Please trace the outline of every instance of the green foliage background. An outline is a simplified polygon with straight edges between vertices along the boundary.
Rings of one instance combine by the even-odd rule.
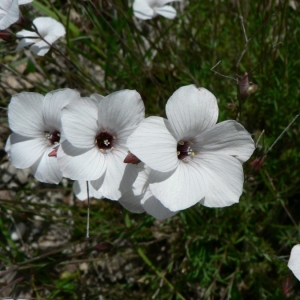
[[[53,49],[44,57],[13,52],[16,44],[1,44],[1,94],[2,120],[6,121],[6,109],[12,93],[3,83],[3,73],[9,71],[19,79],[26,79],[30,73],[41,73],[44,80],[29,87],[20,87],[13,92],[34,91],[44,94],[55,89],[67,87],[79,90],[83,96],[96,92],[105,95],[124,88],[135,89],[141,94],[146,106],[146,114],[164,116],[165,103],[175,90],[184,85],[193,84],[207,88],[218,97],[220,113],[219,120],[238,119],[256,140],[264,130],[253,157],[244,166],[246,181],[240,203],[223,209],[211,209],[197,205],[164,222],[157,222],[150,216],[130,214],[113,201],[94,201],[91,207],[90,238],[81,254],[76,247],[85,240],[86,206],[76,202],[72,207],[68,202],[58,201],[55,208],[61,211],[71,211],[72,217],[63,213],[54,219],[52,206],[23,200],[34,194],[42,197],[48,191],[63,191],[67,198],[71,193],[71,182],[67,187],[38,184],[34,190],[29,182],[17,190],[17,199],[1,199],[0,237],[0,255],[2,270],[18,267],[17,278],[25,277],[14,284],[2,283],[2,296],[17,296],[21,288],[29,290],[33,299],[269,299],[300,298],[300,283],[292,277],[287,263],[292,246],[299,243],[299,207],[300,183],[299,120],[295,122],[270,151],[260,172],[251,172],[250,162],[255,158],[263,157],[275,140],[299,112],[300,32],[300,6],[296,1],[272,0],[267,1],[219,0],[204,1],[192,0],[174,4],[178,13],[177,19],[171,20],[160,17],[147,21],[141,21],[134,18],[130,2],[126,0],[49,1],[39,0],[23,9],[24,16],[32,19],[38,16],[51,16],[64,24],[67,31],[66,37],[55,44]],[[10,239],[11,217],[31,220],[33,215],[38,215],[41,208],[45,209],[41,215],[48,224],[56,223],[70,231],[69,241],[63,246],[50,248],[46,254],[37,249],[28,252]],[[238,79],[247,71],[258,88],[246,101],[238,101],[238,87],[236,81],[218,75],[210,70],[220,61],[214,71]],[[120,257],[137,271],[126,277],[130,270],[120,266],[118,271],[122,276],[113,281],[106,275],[107,269],[98,267],[98,261],[107,261],[113,265],[116,257]],[[87,261],[87,270],[84,276],[78,265]],[[240,16],[242,16],[249,43],[246,43]],[[106,249],[95,253],[93,246],[99,244]],[[70,273],[63,268],[69,264],[77,266]],[[18,66],[26,62],[26,69],[20,73]],[[1,138],[4,143],[9,133]],[[20,30],[15,25],[12,32]],[[8,160],[3,153],[2,161]]]

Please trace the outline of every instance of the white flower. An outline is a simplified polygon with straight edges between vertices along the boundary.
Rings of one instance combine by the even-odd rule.
[[[33,28],[37,30],[37,32],[34,32],[26,30],[22,30],[16,34],[17,37],[22,38],[18,45],[16,49],[17,51],[22,49],[27,46],[31,45],[30,50],[40,56],[44,56],[50,49],[51,46],[56,40],[65,35],[66,32],[64,27],[61,23],[50,17],[39,17],[33,20]]]
[[[135,0],[133,4],[133,8],[134,14],[137,18],[144,20],[151,19],[157,16],[157,15],[161,15],[165,17],[170,19],[174,19],[176,16],[176,11],[173,7],[169,5],[164,5],[171,2],[180,1],[182,0]]]
[[[33,1],[34,0],[1,0],[0,3],[0,30],[4,30],[14,23],[18,21],[20,13],[19,9],[19,5],[27,4]]]
[[[15,167],[22,169],[30,167],[36,179],[43,182],[52,183],[57,183],[61,180],[62,176],[55,157],[49,157],[49,154],[57,149],[60,140],[61,124],[60,118],[61,114],[61,109],[72,100],[80,98],[79,92],[69,89],[60,89],[49,93],[44,96],[37,93],[24,92],[19,94],[13,95],[10,103],[8,107],[8,118],[10,127],[13,132],[8,139],[6,149],[8,152],[10,160]]]
[[[100,191],[95,190],[93,186],[88,181],[84,181],[80,180],[82,181],[75,181],[73,184],[73,191],[78,199],[82,201],[86,200],[88,198],[87,189],[87,183],[89,184],[88,188],[89,192],[89,197],[92,198],[100,199],[103,198],[103,197]]]
[[[142,121],[134,132],[129,138],[127,144],[129,150],[143,162],[152,169],[149,175],[149,186],[152,193],[164,206],[172,211],[177,211],[188,208],[198,202],[209,207],[222,207],[237,203],[242,192],[244,178],[243,174],[242,163],[248,159],[254,150],[254,143],[249,133],[238,123],[234,121],[226,121],[216,124],[218,116],[218,108],[217,101],[213,94],[203,88],[196,88],[193,84],[179,89],[171,96],[166,106],[166,114],[169,120],[159,117],[150,117]]]
[[[128,137],[133,131],[144,117],[144,105],[140,96],[136,91],[130,90],[123,90],[109,95],[105,97],[95,94],[88,98],[83,98],[68,105],[62,110],[62,115],[63,133],[61,146],[58,151],[58,161],[64,176],[76,180],[81,180],[90,181],[93,187],[101,192],[103,196],[112,200],[116,200],[121,197],[122,191],[130,189],[137,175],[136,166],[122,163],[127,154],[126,142]]]
[[[159,220],[163,220],[173,216],[177,213],[170,210],[163,206],[161,202],[156,198],[154,197],[149,188],[149,175],[150,169],[144,167],[144,164],[140,163],[138,169],[139,167],[139,172],[138,176],[136,180],[132,185],[132,189],[122,194],[122,197],[117,201],[128,210],[134,213],[141,213],[146,212],[154,217]]]
[[[288,266],[289,268],[293,273],[298,280],[300,280],[300,244],[296,245],[292,248],[292,249],[290,257],[288,262]]]

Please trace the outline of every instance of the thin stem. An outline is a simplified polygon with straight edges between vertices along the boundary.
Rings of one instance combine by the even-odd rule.
[[[90,204],[89,189],[89,183],[90,182],[86,181],[87,193],[88,200],[87,215],[87,221],[86,234],[86,238],[89,238],[89,229],[90,213]]]

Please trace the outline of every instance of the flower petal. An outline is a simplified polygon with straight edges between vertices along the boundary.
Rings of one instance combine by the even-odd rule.
[[[153,195],[161,202],[163,206],[174,212],[188,208],[200,201],[207,193],[206,183],[202,170],[193,163],[185,163],[181,160],[175,171],[166,173],[164,173],[152,170],[149,175],[150,189]]]
[[[58,149],[57,156],[59,166],[62,172],[63,176],[75,180],[95,180],[102,176],[105,171],[107,165],[105,155],[99,151],[96,147],[89,149],[80,149],[73,146],[65,139],[60,145]]]
[[[46,138],[40,138],[34,139],[22,136],[15,133],[10,134],[10,140],[11,144],[10,149],[10,159],[13,165],[17,168],[23,169],[31,167],[37,160],[41,157],[48,147],[47,143]]]
[[[82,201],[86,200],[88,198],[87,189],[87,182],[89,183],[89,197],[92,198],[100,199],[103,198],[102,193],[101,195],[100,191],[96,191],[90,183],[91,182],[86,181],[75,181],[73,185],[73,191],[78,199]]]
[[[179,1],[177,2],[182,2],[182,0],[157,0],[157,6],[161,7],[167,4],[168,3],[175,2]]]
[[[135,17],[136,17],[140,19],[145,20],[153,18],[155,16],[155,12],[154,11],[149,5],[147,2],[148,1],[140,0],[135,0],[133,4],[133,9]]]
[[[18,4],[20,5],[24,5],[32,2],[34,0],[18,0]]]
[[[39,33],[43,38],[51,44],[60,37],[64,35],[65,35],[66,32],[64,27],[61,23],[50,17],[39,17],[35,19],[34,18],[33,22]]]
[[[4,0],[2,0],[0,6],[0,30],[4,30],[8,28],[9,26],[18,21],[19,17],[19,11],[18,0],[2,1]]]
[[[103,195],[105,197],[111,200],[118,200],[122,195],[124,193],[131,189],[132,186],[137,177],[138,173],[137,167],[136,165],[126,164],[122,162],[127,154],[122,151],[117,150],[119,149],[114,149],[112,153],[108,153],[104,156],[106,156],[107,163],[107,167],[105,175],[104,180],[101,186],[100,191]]]
[[[31,51],[37,55],[42,56],[43,56],[50,50],[51,46],[52,45],[48,45],[50,44],[42,40],[37,42],[36,42],[30,47],[30,51]]]
[[[250,134],[246,130],[243,126],[235,121],[232,120],[219,123],[203,132],[194,138],[193,151],[201,153],[219,153],[223,155],[230,155],[236,157],[240,162],[244,162],[249,159],[255,149],[255,146]]]
[[[170,131],[168,121],[160,117],[149,117],[141,122],[138,127],[128,139],[127,146],[131,152],[152,169],[163,172],[167,172],[175,169],[178,164],[177,149],[177,143]]]
[[[82,98],[71,102],[66,106],[62,110],[61,116],[62,127],[66,138],[73,146],[86,149],[94,147],[95,143],[95,139],[99,130],[97,123],[98,115],[98,111],[97,107],[95,103],[92,99],[88,98]]]
[[[172,6],[166,5],[162,7],[158,7],[154,8],[154,11],[158,14],[164,16],[166,18],[170,19],[174,19],[176,17],[177,13],[175,9]]]
[[[145,114],[145,110],[143,102],[139,93],[134,90],[122,90],[111,94],[107,96],[98,103],[99,113],[99,128],[103,129],[113,134],[117,135],[119,131],[125,128],[135,126],[144,118]]]
[[[42,111],[43,101],[44,96],[37,93],[25,92],[13,95],[10,103],[8,107],[8,115],[9,123],[11,130],[20,135],[30,137],[42,137],[45,130]]]
[[[130,190],[122,194],[121,198],[118,201],[121,205],[131,212],[136,213],[142,213],[145,211],[141,204],[141,200],[145,197],[144,196],[149,184],[148,181],[148,174],[149,173],[144,170],[144,165],[141,163],[137,165],[137,169],[138,175]]]
[[[63,107],[73,100],[80,99],[80,94],[76,91],[71,89],[65,88],[67,89],[61,89],[50,92],[46,94],[43,103],[43,113],[44,121],[48,129],[52,131],[55,130],[61,131],[61,111]]]
[[[210,153],[202,153],[194,157],[194,162],[198,163],[198,168],[201,170],[207,191],[205,198],[200,201],[201,204],[208,207],[222,207],[229,206],[235,203],[238,203],[243,190],[243,186],[244,178],[242,165],[235,157],[220,154]]]
[[[52,147],[49,147],[40,158],[40,159],[35,162],[31,167],[32,172],[37,180],[41,182],[58,184],[61,180],[62,178],[62,174],[59,168],[58,163],[56,157],[49,157],[48,154],[53,150]]]
[[[176,214],[178,213],[176,212],[170,211],[170,210],[163,206],[161,202],[156,198],[155,198],[149,190],[144,196],[142,201],[141,202],[142,206],[148,214],[152,215],[152,216],[158,220],[164,220],[171,217]]]
[[[177,140],[191,139],[192,138],[206,129],[216,124],[218,117],[218,107],[216,97],[210,92],[203,88],[197,88],[193,85],[189,85],[180,88],[171,96],[166,105],[166,114],[172,127],[175,132],[175,136]]]
[[[298,244],[299,245],[295,245],[292,249],[290,257],[288,262],[288,266],[289,268],[293,273],[298,280],[300,280],[300,245]]]

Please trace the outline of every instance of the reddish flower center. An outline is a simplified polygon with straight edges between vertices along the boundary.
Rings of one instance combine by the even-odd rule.
[[[49,141],[52,144],[50,145],[55,145],[59,143],[60,139],[60,132],[56,130],[52,131],[54,132],[44,132],[46,133],[46,137]]]
[[[191,147],[192,143],[191,142],[183,141],[179,141],[177,145],[177,151],[178,159],[183,160],[187,160],[187,157],[190,156],[194,156],[195,154],[192,149]]]
[[[97,143],[98,148],[101,150],[105,150],[112,149],[113,147],[113,140],[116,139],[112,135],[105,131],[101,131],[96,137],[95,143]]]

